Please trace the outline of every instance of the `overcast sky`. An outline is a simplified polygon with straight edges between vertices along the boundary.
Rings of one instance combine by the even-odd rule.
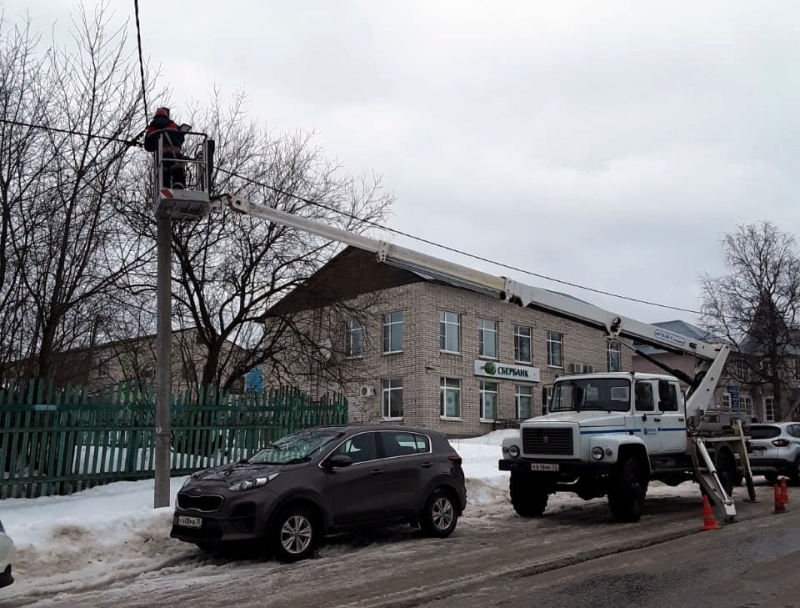
[[[245,89],[251,115],[274,131],[313,130],[330,158],[338,158],[349,173],[378,173],[396,196],[390,227],[530,271],[611,292],[695,310],[701,306],[699,276],[724,274],[720,238],[738,225],[767,219],[789,233],[797,230],[800,208],[794,196],[800,182],[797,164],[800,145],[800,1],[606,1],[282,0],[255,1],[139,0],[144,56],[151,66],[161,66],[161,85],[173,87],[173,115],[220,87],[228,94]],[[396,242],[529,283],[569,293],[646,322],[682,318],[694,323],[696,316],[601,296],[464,259],[397,237]],[[73,0],[0,0],[14,19],[28,9],[38,29],[67,29]],[[118,19],[130,19],[131,44],[135,44],[134,1],[114,1]]]

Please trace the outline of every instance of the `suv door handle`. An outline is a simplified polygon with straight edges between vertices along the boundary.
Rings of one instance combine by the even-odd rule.
[[[661,417],[655,417],[652,419],[656,422],[660,422],[661,421]]]
[[[682,416],[681,416],[676,419],[680,422],[683,422],[684,421],[684,417]]]
[[[433,463],[431,462],[424,462],[419,465],[423,468],[429,468],[433,466]]]
[[[370,475],[379,475],[383,473],[383,469],[374,469],[370,470]]]

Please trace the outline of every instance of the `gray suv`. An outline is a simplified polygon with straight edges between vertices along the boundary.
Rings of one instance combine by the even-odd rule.
[[[255,541],[282,561],[290,562],[310,557],[326,535],[356,528],[402,523],[418,525],[429,535],[444,538],[452,533],[466,505],[466,490],[461,458],[444,436],[438,432],[402,426],[375,425],[313,428],[287,435],[246,460],[196,472],[190,476],[178,493],[170,536],[210,551],[230,542]]]
[[[769,482],[777,481],[778,475],[787,475],[794,484],[800,482],[800,423],[795,422],[754,423],[750,427],[750,444],[752,451],[750,458],[750,463],[755,473],[762,471]]]

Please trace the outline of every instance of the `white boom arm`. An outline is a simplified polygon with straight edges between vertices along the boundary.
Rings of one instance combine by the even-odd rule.
[[[658,327],[621,316],[568,296],[476,270],[400,246],[359,235],[262,205],[256,204],[229,195],[212,204],[215,210],[224,205],[242,213],[308,232],[329,239],[376,253],[380,261],[392,260],[417,265],[432,271],[440,272],[471,284],[498,292],[502,298],[520,305],[545,310],[602,328],[610,338],[623,337],[673,352],[692,355],[705,361],[705,375],[699,385],[695,386],[687,402],[687,416],[697,415],[698,411],[707,409],[723,370],[730,348],[726,345],[704,343]]]

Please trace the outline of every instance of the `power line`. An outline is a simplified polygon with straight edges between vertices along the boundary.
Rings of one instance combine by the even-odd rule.
[[[146,94],[145,75],[143,61],[142,47],[139,12],[139,4],[138,0],[134,0],[135,15],[135,19],[137,35],[137,41],[140,72],[142,88],[142,99],[144,107],[145,117],[145,124],[149,119],[149,114],[147,105]]]
[[[376,228],[383,230],[448,251],[510,270],[532,276],[559,284],[610,297],[661,308],[700,315],[701,312],[686,308],[668,305],[618,294],[586,286],[526,270],[461,250],[373,222],[359,217],[342,210],[336,209],[319,202],[311,200],[302,196],[284,191],[279,188],[237,174],[218,167],[218,171],[245,181],[268,189],[278,194],[290,197],[367,224]]]
[[[293,193],[287,192],[279,188],[238,174],[218,167],[217,171],[258,186],[263,187],[274,192],[347,217],[367,224],[376,228],[470,258],[510,270],[552,282],[597,294],[632,302],[665,309],[701,315],[700,311],[676,306],[672,306],[589,287],[510,265],[448,246],[397,229],[391,228]],[[123,143],[129,146],[142,146],[137,141],[105,136],[11,120],[0,118],[0,122],[13,125],[39,129],[79,136]]]
[[[65,129],[43,125],[39,125],[25,122],[0,118],[0,122],[14,126],[18,126],[37,129],[65,134],[97,139],[107,141],[111,141],[123,143],[129,146],[136,146],[141,147],[142,144],[133,139],[127,139],[83,132],[69,129]]]

